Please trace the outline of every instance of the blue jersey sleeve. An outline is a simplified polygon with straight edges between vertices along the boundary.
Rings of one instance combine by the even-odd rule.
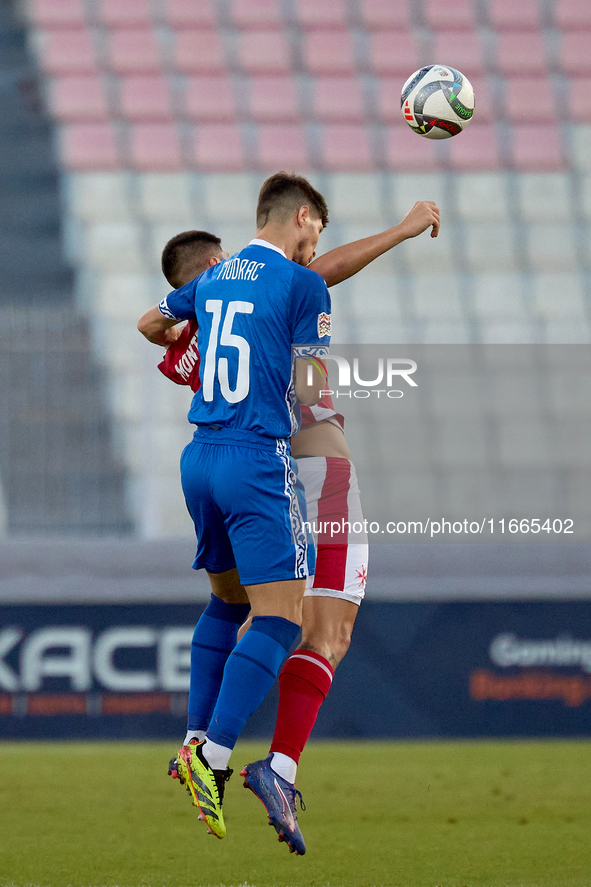
[[[163,316],[171,320],[191,320],[196,318],[195,309],[195,291],[198,277],[180,288],[169,293],[158,305],[159,310]]]
[[[292,331],[292,344],[296,346],[324,346],[314,352],[319,354],[328,350],[331,333],[331,304],[329,292],[324,279],[314,271],[302,268],[294,277],[292,285],[291,303],[294,307]]]

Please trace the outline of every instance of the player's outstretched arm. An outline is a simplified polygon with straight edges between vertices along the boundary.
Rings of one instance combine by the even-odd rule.
[[[440,211],[433,201],[418,201],[398,225],[372,236],[336,248],[317,258],[308,266],[323,277],[329,287],[348,279],[378,257],[403,241],[417,236],[431,227],[431,237],[437,237],[440,225]]]
[[[174,320],[164,317],[157,305],[147,311],[138,321],[137,328],[150,342],[166,348],[175,342],[182,332],[182,327],[177,326],[184,321]]]

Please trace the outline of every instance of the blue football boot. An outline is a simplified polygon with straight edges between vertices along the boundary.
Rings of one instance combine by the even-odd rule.
[[[288,843],[290,852],[299,855],[304,855],[306,849],[304,840],[298,824],[296,808],[297,806],[296,797],[299,797],[301,810],[306,810],[300,792],[291,784],[274,772],[271,766],[272,754],[266,759],[249,764],[240,772],[244,779],[244,787],[248,788],[261,800],[267,811],[270,825],[274,827],[279,836],[279,841]]]

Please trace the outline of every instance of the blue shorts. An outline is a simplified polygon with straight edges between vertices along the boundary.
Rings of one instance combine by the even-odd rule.
[[[304,530],[305,502],[300,490],[296,490],[297,467],[290,457],[288,442],[259,436],[246,432],[200,426],[183,452],[181,458],[181,480],[187,506],[195,525],[198,545],[194,568],[217,574],[237,567],[242,584],[247,585],[294,579],[305,579],[314,569],[313,549]]]

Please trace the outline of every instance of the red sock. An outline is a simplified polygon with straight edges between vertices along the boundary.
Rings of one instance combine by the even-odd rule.
[[[279,700],[278,713],[275,731],[270,751],[282,753],[290,757],[298,763],[300,755],[309,737],[317,717],[318,712],[331,686],[334,671],[327,660],[315,652],[299,648],[286,661],[279,678]]]

